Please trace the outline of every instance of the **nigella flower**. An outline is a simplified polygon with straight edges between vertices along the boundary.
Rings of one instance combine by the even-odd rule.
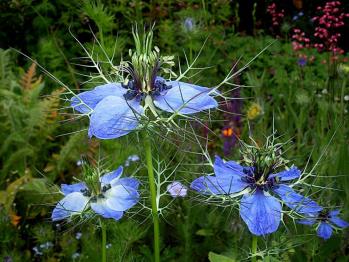
[[[318,236],[326,240],[330,238],[332,234],[333,228],[345,228],[349,226],[349,223],[339,218],[338,216],[340,212],[339,210],[333,210],[331,211],[325,210],[320,212],[307,214],[307,218],[297,221],[298,223],[312,226],[315,224],[316,225],[317,233]]]
[[[81,93],[71,99],[71,106],[79,112],[90,116],[90,124],[88,132],[90,137],[94,136],[101,139],[110,139],[124,136],[139,127],[141,118],[150,119],[158,118],[161,113],[158,109],[166,112],[185,115],[190,114],[194,114],[209,109],[218,107],[218,102],[211,96],[217,94],[217,90],[212,90],[208,88],[179,81],[167,81],[163,78],[159,76],[161,71],[174,77],[176,75],[171,68],[175,63],[173,62],[174,56],[161,56],[159,48],[155,46],[152,50],[152,44],[153,34],[152,30],[140,37],[136,27],[133,31],[136,49],[135,51],[130,50],[131,61],[124,61],[116,68],[119,75],[126,80],[122,83],[110,83],[96,87],[95,89]],[[154,117],[147,116],[147,110],[151,112]]]
[[[92,90],[81,93],[71,99],[71,106],[76,110],[83,114],[91,113],[88,133],[90,137],[94,136],[101,139],[110,139],[120,137],[126,135],[139,126],[140,119],[144,113],[145,107],[141,105],[142,102],[146,103],[150,101],[158,108],[166,112],[184,114],[193,114],[205,110],[218,107],[218,102],[210,95],[212,91],[208,88],[178,81],[166,81],[160,77],[155,77],[150,86],[150,90],[146,90],[137,82],[130,80],[126,86],[121,83],[112,83],[99,86]]]
[[[116,170],[99,177],[98,183],[92,183],[89,187],[86,182],[82,182],[70,185],[64,184],[61,185],[61,191],[64,195],[64,198],[58,202],[52,213],[51,219],[54,221],[62,220],[73,216],[81,214],[91,208],[95,213],[100,215],[105,218],[111,218],[118,220],[123,216],[123,212],[135,205],[139,199],[139,193],[137,192],[139,181],[133,178],[120,178],[123,170],[121,166]]]
[[[224,162],[220,157],[216,156],[214,167],[215,176],[203,176],[198,178],[192,182],[191,188],[203,194],[210,195],[230,195],[238,193],[243,194],[240,203],[240,215],[249,228],[250,232],[256,235],[264,235],[276,231],[280,223],[282,210],[280,202],[299,213],[313,213],[323,210],[320,206],[312,200],[297,193],[287,184],[290,180],[298,178],[301,174],[300,170],[295,167],[289,169],[278,173],[266,174],[257,171],[255,167],[245,167],[233,161]]]
[[[183,185],[183,184],[178,181],[174,181],[167,186],[167,190],[173,198],[181,197],[185,197],[187,194],[187,187]]]

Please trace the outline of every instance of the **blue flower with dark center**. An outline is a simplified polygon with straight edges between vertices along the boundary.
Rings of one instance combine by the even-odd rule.
[[[178,81],[166,81],[160,77],[154,77],[150,84],[145,87],[135,78],[131,80],[126,84],[118,83],[111,83],[99,86],[92,90],[81,93],[71,99],[71,107],[81,113],[86,114],[90,114],[90,124],[88,132],[90,137],[94,136],[101,139],[111,139],[123,136],[138,128],[140,119],[143,115],[146,108],[154,105],[161,110],[172,113],[187,114],[194,114],[209,109],[216,108],[218,105],[217,101],[211,96],[218,93],[208,88]]]
[[[105,218],[112,218],[118,221],[123,216],[123,212],[135,205],[139,200],[139,194],[137,190],[139,185],[138,180],[133,178],[120,178],[123,171],[123,167],[119,167],[118,169],[104,175],[99,178],[99,183],[98,190],[94,189],[88,188],[87,184],[83,182],[70,185],[64,184],[61,185],[61,191],[64,195],[64,198],[58,202],[52,213],[51,219],[54,221],[62,220],[73,216],[81,214],[91,208],[96,213]]]
[[[332,234],[333,230],[333,228],[345,228],[349,226],[349,223],[339,218],[338,216],[340,212],[339,210],[334,210],[330,211],[326,210],[323,210],[323,211],[315,213],[309,213],[305,219],[302,219],[296,222],[307,225],[311,226],[316,225],[317,233],[318,236],[326,240],[330,238]]]
[[[248,227],[251,233],[257,235],[264,235],[277,231],[280,222],[282,209],[280,202],[299,213],[312,213],[321,211],[322,209],[317,203],[312,200],[297,193],[287,184],[290,180],[298,178],[301,174],[300,170],[295,167],[289,169],[278,173],[271,173],[266,175],[258,172],[255,167],[245,167],[233,161],[224,162],[220,157],[216,156],[214,167],[214,176],[202,176],[194,180],[191,184],[191,188],[202,194],[209,195],[231,195],[241,193],[243,195],[240,201],[240,215]]]

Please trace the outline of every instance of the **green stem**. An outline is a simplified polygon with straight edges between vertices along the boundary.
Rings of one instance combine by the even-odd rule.
[[[257,236],[253,235],[251,249],[252,253],[252,257],[251,261],[254,262],[258,261],[257,260],[257,240],[258,240]]]
[[[160,235],[159,220],[157,206],[157,195],[154,175],[152,158],[151,143],[149,135],[148,135],[145,130],[143,137],[144,135],[144,144],[146,159],[147,168],[148,172],[149,185],[151,196],[152,215],[153,219],[154,233],[154,261],[156,262],[160,262]]]
[[[106,225],[101,221],[103,220],[100,220],[100,224],[102,232],[102,262],[106,262],[107,261],[106,256]]]

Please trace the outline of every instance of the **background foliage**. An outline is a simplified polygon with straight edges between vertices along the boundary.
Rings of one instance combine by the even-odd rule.
[[[93,32],[108,54],[117,60],[126,55],[132,44],[130,29],[134,23],[149,24],[156,21],[155,41],[163,53],[178,56],[181,62],[185,62],[184,50],[191,62],[206,40],[198,66],[213,66],[201,74],[193,75],[191,81],[206,86],[213,86],[221,81],[234,64],[240,68],[268,44],[273,43],[252,65],[233,81],[244,86],[230,94],[241,99],[225,104],[221,107],[239,115],[234,117],[218,112],[215,119],[224,119],[213,124],[214,134],[210,134],[209,151],[231,158],[239,158],[236,136],[246,140],[250,134],[260,142],[273,131],[273,125],[283,141],[292,140],[286,153],[288,158],[301,168],[314,166],[320,159],[314,179],[313,196],[324,206],[333,205],[341,207],[344,218],[348,218],[349,188],[348,172],[349,168],[348,118],[349,98],[347,54],[331,64],[327,53],[319,53],[314,49],[303,50],[309,59],[305,66],[299,65],[299,54],[293,51],[290,38],[293,27],[301,27],[309,33],[313,29],[310,20],[319,1],[312,1],[304,6],[305,15],[295,22],[291,17],[297,10],[291,7],[281,27],[281,36],[276,36],[270,25],[271,18],[264,12],[270,1],[260,1],[254,7],[254,36],[246,36],[238,30],[240,19],[237,2],[224,0],[207,1],[51,1],[5,0],[0,3],[0,172],[0,257],[7,261],[95,261],[100,258],[98,253],[100,233],[97,227],[76,226],[50,223],[49,219],[53,204],[60,198],[56,184],[69,183],[81,172],[80,161],[102,162],[110,168],[125,163],[129,155],[137,153],[137,148],[127,140],[100,141],[87,139],[85,121],[71,121],[64,103],[65,97],[63,89],[39,70],[33,63],[10,48],[15,48],[28,55],[73,89],[77,91],[94,87],[94,83],[84,84],[86,78],[81,74],[89,74],[89,70],[76,64],[84,64],[83,51],[74,36],[86,47],[93,48]],[[177,200],[164,214],[162,225],[162,261],[238,261],[249,258],[250,235],[235,210],[203,206],[194,201]],[[340,233],[325,242],[316,237],[310,228],[294,225],[265,238],[260,252],[272,261],[347,261],[349,232]],[[136,212],[118,223],[110,223],[108,237],[108,256],[116,261],[151,261],[151,228],[144,212]],[[185,171],[180,174],[184,181],[192,181],[197,175]],[[143,166],[141,161],[127,167],[128,174]],[[95,46],[95,56],[102,51]],[[167,155],[174,154],[173,149],[168,149]],[[198,128],[198,135],[206,131]],[[348,4],[343,4],[348,12]],[[198,162],[194,158],[188,161]]]

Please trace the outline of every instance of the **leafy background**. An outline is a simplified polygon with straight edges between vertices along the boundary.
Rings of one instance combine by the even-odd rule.
[[[192,77],[192,81],[205,86],[212,86],[220,82],[235,63],[239,69],[271,42],[270,47],[254,61],[250,67],[234,79],[235,83],[245,86],[231,92],[232,96],[243,99],[237,100],[229,107],[233,113],[241,113],[240,117],[231,117],[219,112],[214,117],[225,120],[213,124],[209,149],[212,156],[216,153],[231,158],[239,159],[239,146],[234,135],[247,139],[250,134],[259,142],[272,132],[274,126],[283,141],[292,141],[285,155],[295,164],[304,169],[308,161],[310,168],[318,163],[313,181],[312,196],[325,206],[340,206],[348,221],[349,180],[348,175],[349,166],[348,115],[349,103],[348,70],[336,70],[347,66],[346,54],[333,64],[329,64],[328,53],[319,53],[313,48],[303,52],[309,57],[314,56],[314,62],[310,61],[303,67],[298,64],[298,54],[293,51],[290,39],[292,28],[301,27],[309,33],[314,29],[310,19],[315,13],[315,7],[325,1],[309,1],[304,4],[305,15],[297,21],[291,20],[297,9],[290,3],[284,7],[288,14],[276,32],[271,26],[271,18],[265,11],[270,1],[259,1],[254,6],[254,36],[246,35],[239,27],[240,16],[237,2],[224,0],[210,1],[91,1],[5,0],[0,2],[0,171],[0,257],[6,261],[95,261],[100,259],[100,231],[98,226],[56,224],[49,221],[51,209],[60,197],[57,184],[73,182],[73,176],[79,177],[81,159],[96,163],[102,161],[109,169],[125,162],[129,156],[139,152],[138,147],[127,139],[108,141],[88,140],[86,133],[87,120],[71,121],[65,102],[65,90],[36,67],[34,63],[10,48],[18,49],[40,63],[47,70],[77,92],[94,87],[93,83],[83,84],[87,79],[81,74],[90,74],[87,68],[77,66],[84,54],[75,37],[88,49],[94,45],[93,31],[110,57],[115,53],[115,61],[127,55],[128,49],[132,47],[131,26],[135,24],[150,24],[156,21],[155,40],[163,54],[176,55],[183,64],[186,57],[191,62],[206,41],[198,61],[199,67],[212,66],[204,72]],[[235,209],[206,206],[191,200],[192,192],[187,200],[178,199],[164,212],[161,226],[162,236],[162,261],[233,261],[248,260],[251,236]],[[278,232],[264,238],[260,242],[261,257],[274,261],[347,261],[349,250],[348,231],[340,232],[327,241],[319,240],[310,228],[285,220],[286,227],[281,225]],[[137,210],[119,222],[108,224],[108,256],[111,261],[151,261],[152,230],[150,220],[145,211]],[[137,169],[145,176],[142,162],[131,163],[125,172],[130,173]],[[192,181],[197,175],[185,170],[178,175],[185,181]],[[163,148],[165,155],[177,154],[173,148]],[[193,23],[192,31],[185,27],[185,22],[189,17]],[[234,136],[228,136],[223,131],[230,127]],[[343,48],[348,47],[345,36],[340,43]],[[348,13],[348,4],[344,2],[344,8]],[[348,29],[348,20],[342,34]],[[197,128],[198,135],[205,131]],[[102,52],[96,47],[95,54]],[[199,161],[193,157],[190,161]]]

